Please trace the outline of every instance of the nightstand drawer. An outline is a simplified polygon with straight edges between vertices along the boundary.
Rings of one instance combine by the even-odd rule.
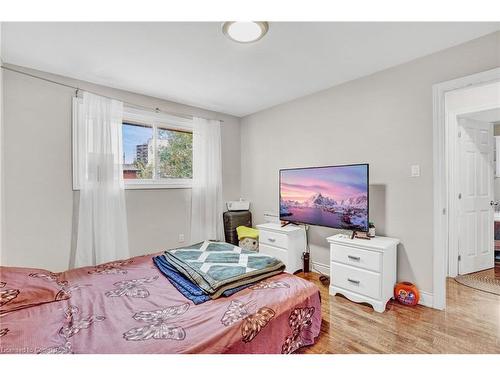
[[[268,255],[278,259],[281,261],[286,265],[288,264],[288,255],[287,251],[273,246],[269,246],[264,244],[260,244],[259,247],[259,253],[266,255]],[[287,269],[286,271],[292,272],[294,272]]]
[[[265,244],[285,249],[288,249],[288,236],[284,234],[272,232],[270,231],[260,230],[259,237],[259,243],[261,244]]]
[[[380,274],[334,262],[331,262],[331,285],[342,288],[355,293],[364,295],[378,300],[381,296]]]
[[[337,262],[349,265],[379,272],[381,271],[381,254],[375,251],[365,250],[353,247],[349,247],[335,244],[331,246],[331,261]]]

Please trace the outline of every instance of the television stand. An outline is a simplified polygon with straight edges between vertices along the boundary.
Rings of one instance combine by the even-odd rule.
[[[330,245],[330,281],[329,294],[333,296],[339,293],[354,302],[364,302],[372,305],[376,312],[384,312],[387,302],[394,296],[394,288],[397,278],[397,247],[400,240],[386,237],[375,237],[370,241],[352,240],[341,235],[337,235],[326,238]]]

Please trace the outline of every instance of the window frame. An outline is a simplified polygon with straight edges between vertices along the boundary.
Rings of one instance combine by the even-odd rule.
[[[154,149],[156,153],[156,130],[158,127],[168,129],[193,133],[193,119],[170,115],[165,113],[142,110],[135,107],[124,105],[124,110],[122,124],[127,122],[150,126],[153,128]],[[74,97],[72,103],[72,128],[71,132],[72,142],[72,181],[73,191],[79,191],[81,188],[80,175],[81,167],[81,158],[78,146],[78,138],[79,136],[77,124],[81,119],[77,118],[82,115],[80,108],[83,100],[79,97]],[[192,189],[192,179],[159,179],[155,180],[135,179],[123,179],[124,183],[124,188],[128,190],[155,189]],[[119,146],[124,147],[123,143]]]
[[[153,148],[154,152],[153,169],[153,179],[123,179],[124,183],[125,189],[135,190],[148,189],[188,189],[192,188],[192,179],[169,178],[165,179],[156,178],[157,172],[157,134],[158,128],[168,130],[193,133],[193,122],[191,118],[185,118],[174,116],[160,112],[150,112],[127,106],[124,106],[124,111],[122,125],[128,123],[151,127],[153,132]]]

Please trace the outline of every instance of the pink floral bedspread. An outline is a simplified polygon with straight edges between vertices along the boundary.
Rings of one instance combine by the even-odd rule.
[[[0,318],[0,353],[291,353],[303,346],[313,344],[320,331],[321,319],[321,308],[318,288],[310,282],[286,273],[274,276],[237,293],[230,297],[210,301],[196,306],[175,289],[153,264],[152,254],[92,267],[86,267],[48,275],[39,279],[56,287],[60,286],[70,298],[33,306],[3,314]],[[9,267],[2,267],[1,278],[9,279]],[[5,293],[10,296],[1,303],[12,302],[13,293]],[[26,277],[34,271],[26,268]],[[16,278],[23,277],[17,268]],[[9,288],[4,281],[0,286]]]

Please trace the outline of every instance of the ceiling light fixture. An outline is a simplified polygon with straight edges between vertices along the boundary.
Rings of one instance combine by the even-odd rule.
[[[259,40],[268,32],[269,26],[267,22],[225,22],[223,25],[223,33],[229,38],[234,41],[241,43],[250,43],[255,42]]]

